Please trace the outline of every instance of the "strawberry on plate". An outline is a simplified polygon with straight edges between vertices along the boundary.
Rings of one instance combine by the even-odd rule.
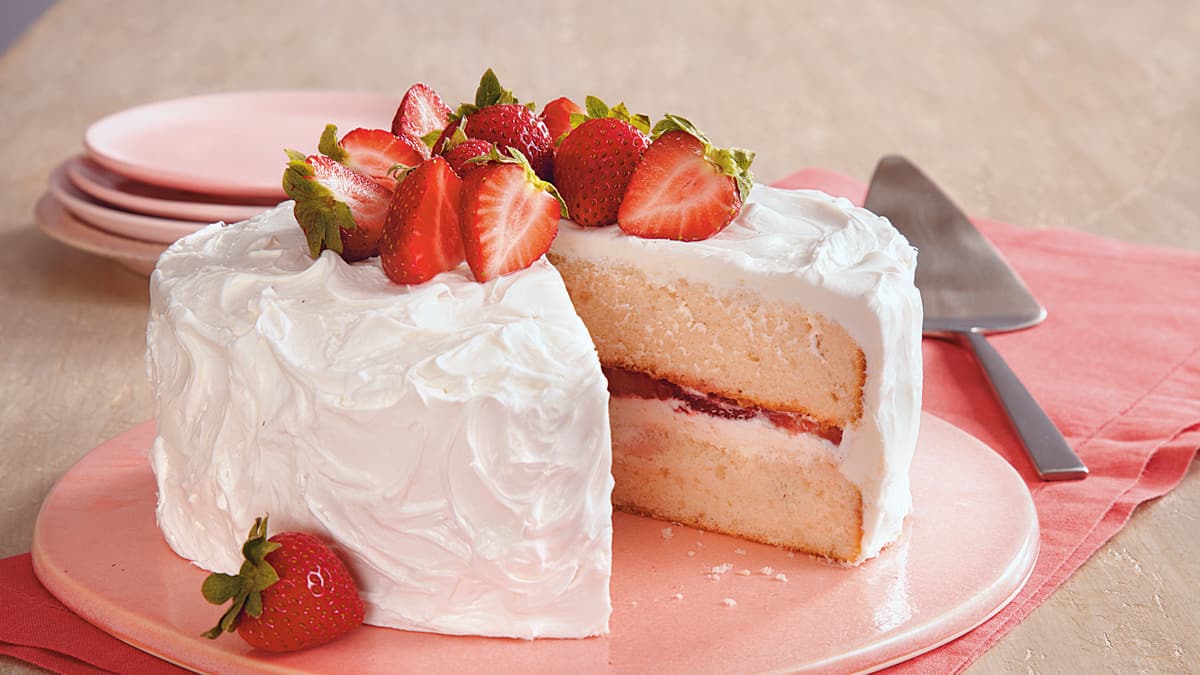
[[[425,156],[429,157],[428,148],[437,136],[446,125],[452,111],[439,95],[428,85],[419,82],[412,85],[406,92],[398,108],[391,125],[391,132],[398,136],[408,136],[421,142],[425,149]]]
[[[727,226],[738,213],[752,186],[753,177],[749,169],[755,153],[736,148],[718,149],[686,119],[668,114],[653,130],[654,140],[642,155],[630,180],[618,212],[618,225],[625,232],[635,236],[693,241],[709,238]]]
[[[213,573],[203,581],[202,592],[206,600],[217,605],[233,601],[216,626],[203,635],[211,639],[235,630],[249,644],[264,651],[283,652],[299,650],[326,643],[362,624],[365,609],[354,581],[343,563],[329,547],[313,534],[295,532],[284,532],[267,538],[267,518],[257,518],[242,549],[245,559],[238,574]]]
[[[494,149],[483,165],[468,172],[464,177],[460,202],[459,220],[466,260],[475,278],[482,282],[528,267],[547,251],[558,231],[559,218],[566,215],[566,210],[553,185],[540,179],[520,152],[512,149],[504,156]]]
[[[554,181],[566,204],[572,220],[581,226],[590,227],[610,225],[617,222],[618,210],[633,172],[650,142],[647,135],[650,130],[649,120],[643,115],[631,115],[623,104],[610,108],[595,96],[586,98],[587,115],[576,113],[571,119],[575,127],[564,139],[555,154]]]
[[[545,105],[539,117],[546,126],[551,138],[556,146],[562,142],[563,138],[572,128],[571,121],[572,115],[584,113],[584,109],[567,97],[561,97],[551,101]]]
[[[425,282],[442,272],[456,268],[464,259],[463,245],[459,229],[459,201],[462,181],[452,169],[446,158],[434,157],[420,164],[403,178],[395,190],[384,227],[380,247],[381,266],[391,281],[402,284],[416,284]]]
[[[463,104],[455,114],[455,118],[465,118],[467,136],[492,142],[504,153],[510,148],[518,150],[528,161],[538,175],[547,181],[551,177],[553,164],[553,141],[546,126],[529,105],[520,104],[510,91],[503,89],[493,71],[489,68],[481,79],[473,104]]]
[[[294,214],[306,236],[310,255],[315,259],[326,249],[336,252],[349,263],[376,255],[392,192],[370,179],[325,156],[315,155],[306,157],[297,151],[288,150],[289,161],[283,177],[283,189],[295,201]]]
[[[337,127],[329,123],[323,132],[318,147],[320,153],[371,179],[388,190],[395,189],[395,167],[413,167],[428,156],[428,149],[407,135],[398,136],[383,129],[355,129],[345,135],[339,143],[337,139]]]

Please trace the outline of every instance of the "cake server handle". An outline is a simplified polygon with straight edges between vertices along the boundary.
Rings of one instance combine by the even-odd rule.
[[[1051,481],[1085,479],[1089,470],[1068,444],[1055,425],[982,332],[964,331],[959,333],[973,352],[996,396],[1004,408],[1027,453],[1042,480]]]

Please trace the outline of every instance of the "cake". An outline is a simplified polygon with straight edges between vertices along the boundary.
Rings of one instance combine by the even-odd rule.
[[[779,189],[758,185],[732,224],[708,240],[688,242],[630,237],[617,228],[584,228],[565,221],[549,253],[592,337],[609,381],[616,505],[622,509],[852,563],[870,558],[898,537],[910,507],[909,468],[916,441],[921,403],[920,299],[914,285],[915,251],[885,219],[821,192]]]
[[[914,284],[915,252],[886,220],[821,192],[753,186],[749,150],[716,148],[688,119],[668,114],[651,129],[648,118],[589,97],[585,109],[561,97],[538,116],[487,71],[473,102],[455,112],[420,82],[406,92],[391,130],[325,128],[315,156],[289,150],[282,185],[293,200],[244,223],[211,225],[168,248],[152,276],[147,358],[157,397],[158,431],[149,455],[158,485],[158,522],[167,542],[180,556],[217,573],[237,570],[237,548],[248,525],[268,513],[274,527],[311,533],[335,547],[359,586],[369,624],[440,633],[529,638],[594,636],[609,628],[613,506],[855,565],[897,539],[911,506],[908,473],[917,437],[921,398],[920,299]]]
[[[237,225],[214,224],[176,243],[163,254],[151,279],[151,308],[147,334],[149,376],[156,388],[157,436],[149,453],[158,488],[157,522],[173,551],[207,570],[234,572],[240,563],[239,547],[254,518],[268,512],[275,530],[306,530],[333,542],[359,584],[370,624],[441,633],[518,637],[583,637],[607,632],[611,562],[610,446],[606,384],[590,340],[554,268],[543,260],[520,272],[480,285],[464,266],[418,286],[389,283],[377,263],[348,264],[329,250],[312,261],[289,201],[277,208]]]

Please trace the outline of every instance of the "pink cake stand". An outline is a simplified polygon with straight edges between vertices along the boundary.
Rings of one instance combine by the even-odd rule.
[[[531,641],[445,636],[366,627],[318,649],[274,656],[251,649],[234,635],[210,642],[199,635],[216,621],[221,610],[205,602],[198,591],[206,573],[173,554],[155,526],[155,484],[145,453],[155,433],[149,421],[94,449],[62,478],[46,499],[34,530],[33,565],[43,585],[79,615],[133,646],[185,667],[208,672],[571,672],[575,674],[608,672],[705,673],[783,671],[861,671],[885,667],[944,644],[984,622],[1014,598],[1029,577],[1039,548],[1036,513],[1024,482],[998,455],[974,438],[941,420],[925,414],[913,470],[914,509],[902,540],[859,568],[836,566],[764,545],[625,514],[614,517],[611,634],[600,639]],[[710,572],[727,564],[733,567],[713,579]]]

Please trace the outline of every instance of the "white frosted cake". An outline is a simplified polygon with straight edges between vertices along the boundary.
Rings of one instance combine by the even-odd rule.
[[[916,253],[886,219],[823,193],[756,186],[730,226],[704,241],[685,242],[629,236],[616,227],[586,228],[564,221],[548,255],[563,276],[576,308],[591,332],[610,383],[616,505],[631,511],[762,541],[854,564],[871,557],[899,536],[910,507],[909,470],[917,438],[921,401],[921,301],[914,284]]]
[[[274,529],[312,531],[336,545],[359,585],[371,624],[439,633],[521,637],[583,637],[607,632],[611,562],[611,459],[607,386],[591,341],[556,272],[544,259],[530,268],[486,283],[475,282],[464,265],[415,287],[390,283],[376,261],[348,264],[328,250],[312,261],[289,202],[242,224],[214,224],[176,243],[162,256],[152,277],[147,359],[157,396],[158,435],[149,454],[158,485],[158,523],[173,550],[207,570],[237,571],[240,545],[254,517],[269,513]]]

